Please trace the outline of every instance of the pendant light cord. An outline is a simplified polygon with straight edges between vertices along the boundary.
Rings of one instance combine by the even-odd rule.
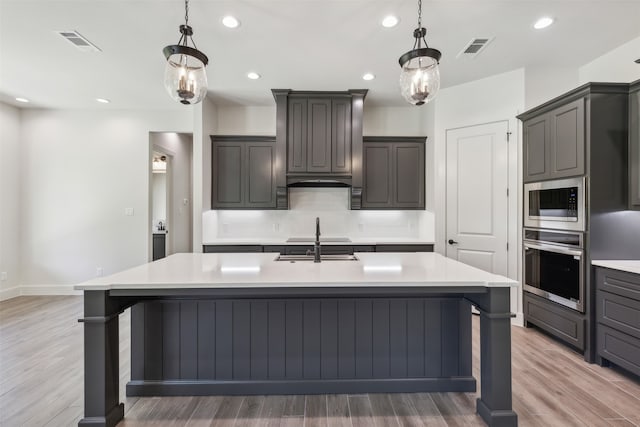
[[[185,25],[188,26],[188,20],[189,4],[189,0],[185,0]]]
[[[422,28],[421,22],[422,14],[422,0],[419,0],[418,3],[418,28]]]

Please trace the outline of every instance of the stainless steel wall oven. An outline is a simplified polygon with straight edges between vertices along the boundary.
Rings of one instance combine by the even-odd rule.
[[[524,228],[524,290],[535,294],[580,312],[584,313],[585,279],[583,233],[566,231],[531,229]]]
[[[573,178],[524,184],[524,223],[525,227],[535,227],[566,230],[586,231],[586,181],[585,177]]]

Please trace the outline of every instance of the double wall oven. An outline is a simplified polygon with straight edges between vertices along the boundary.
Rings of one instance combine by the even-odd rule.
[[[524,223],[524,290],[578,311],[584,313],[585,283],[585,268],[584,239],[586,228],[586,181],[584,177],[525,184]]]

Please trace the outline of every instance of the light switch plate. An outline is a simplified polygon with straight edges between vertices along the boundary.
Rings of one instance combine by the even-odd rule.
[[[125,208],[125,215],[128,216],[134,216],[134,208]]]
[[[8,278],[7,272],[1,272],[0,275],[0,280],[2,281],[6,281]]]

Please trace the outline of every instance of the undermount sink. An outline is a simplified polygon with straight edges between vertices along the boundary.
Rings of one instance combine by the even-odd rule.
[[[321,261],[357,261],[358,259],[355,255],[345,254],[321,254]],[[278,255],[275,259],[275,261],[287,261],[291,262],[302,261],[314,261],[314,255],[312,254],[310,255]]]

